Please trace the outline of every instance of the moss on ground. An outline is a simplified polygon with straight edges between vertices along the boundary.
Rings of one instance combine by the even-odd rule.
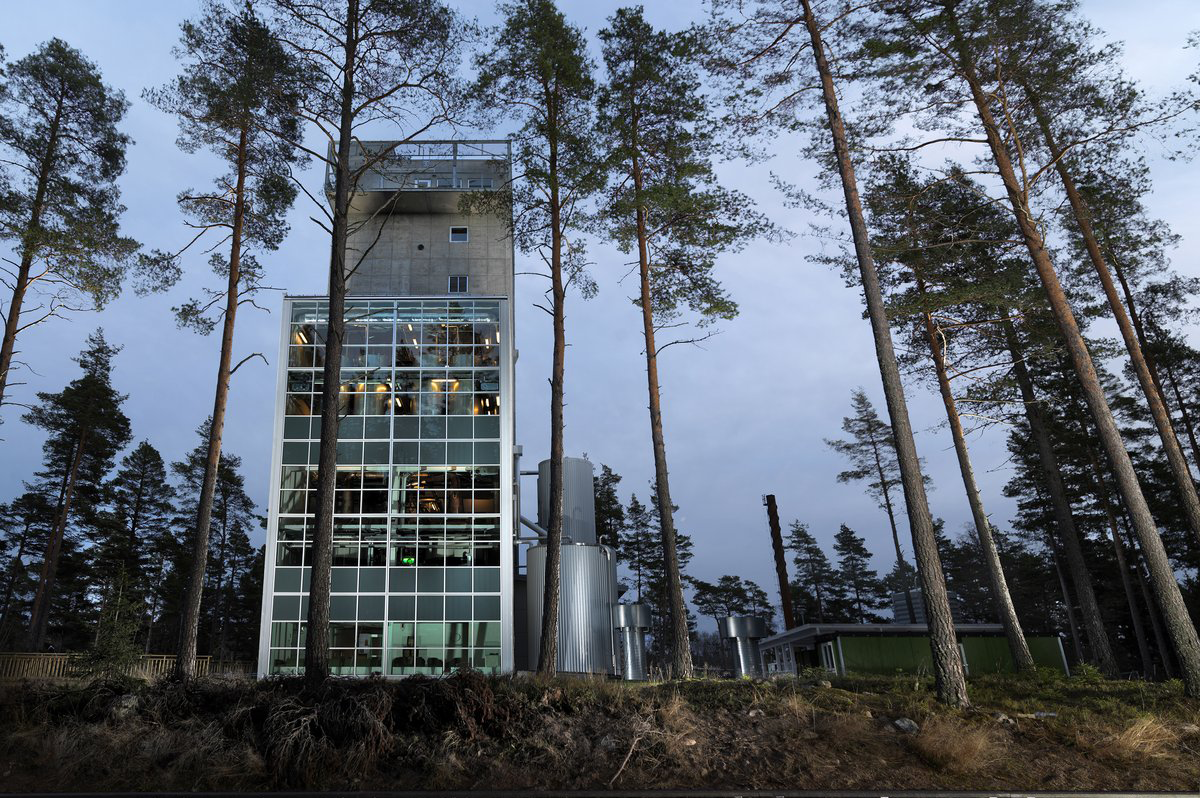
[[[85,687],[11,686],[0,692],[0,791],[142,790],[511,788],[560,789],[657,787],[820,788],[1104,789],[1137,790],[1196,789],[1200,782],[1200,702],[1186,698],[1180,684],[1106,681],[1090,673],[1070,679],[1044,671],[1035,677],[982,677],[971,680],[971,710],[947,710],[937,705],[930,680],[911,677],[849,677],[824,684],[793,679],[735,682],[711,680],[633,685],[595,679],[491,677],[466,672],[446,679],[337,680],[312,693],[297,679],[257,682],[202,680],[189,685],[108,683]],[[921,730],[911,735],[896,730],[894,719],[913,719]]]

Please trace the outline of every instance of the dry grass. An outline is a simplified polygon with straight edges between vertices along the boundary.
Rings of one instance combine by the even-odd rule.
[[[951,716],[929,718],[911,741],[911,747],[921,759],[940,771],[963,774],[976,772],[991,766],[1001,756],[1001,747],[993,730],[966,722]]]
[[[1089,747],[1096,755],[1123,762],[1141,762],[1163,758],[1172,753],[1179,738],[1179,734],[1153,717],[1143,716],[1120,731],[1105,736]]]
[[[1178,729],[1200,717],[1200,704],[1184,697],[1180,686],[1074,681],[972,681],[976,713],[949,712],[938,708],[927,685],[914,686],[911,679],[842,679],[831,688],[792,682],[723,682],[715,680],[639,685],[583,679],[492,678],[468,673],[444,679],[335,681],[313,693],[298,680],[133,687],[120,685],[0,691],[0,790],[82,790],[465,789],[476,787],[536,790],[691,787],[765,789],[806,785],[815,788],[1000,788],[1163,790],[1189,788],[1200,782],[1200,763]],[[1001,726],[990,712],[1027,713],[1040,709],[1058,713],[1054,719],[1023,719],[1013,726]],[[918,719],[923,729],[915,737],[896,733],[891,722],[901,716]],[[136,710],[120,718],[115,709],[129,702],[134,689]]]

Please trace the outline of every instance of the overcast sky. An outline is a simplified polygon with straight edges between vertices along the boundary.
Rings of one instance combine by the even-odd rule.
[[[806,520],[827,549],[843,521],[866,536],[881,574],[892,565],[886,519],[859,487],[835,482],[843,463],[822,441],[838,435],[852,389],[862,385],[882,412],[883,404],[869,328],[861,316],[861,294],[810,257],[823,243],[806,235],[806,213],[783,207],[768,178],[772,170],[803,186],[815,187],[815,165],[790,157],[800,143],[780,137],[777,161],[764,166],[724,165],[726,183],[751,195],[774,221],[801,234],[785,245],[757,244],[721,260],[720,273],[742,312],[702,349],[672,347],[661,362],[666,438],[678,527],[695,539],[692,576],[712,580],[727,572],[756,580],[778,600],[761,493],[776,493],[783,521]],[[181,188],[206,184],[216,172],[212,159],[177,150],[175,120],[142,102],[141,91],[176,74],[172,52],[182,19],[196,12],[192,2],[2,0],[0,41],[13,61],[54,35],[82,50],[133,103],[123,127],[134,139],[122,185],[125,231],[150,247],[176,247],[186,236],[173,198]],[[46,324],[27,332],[17,344],[32,369],[13,377],[12,401],[29,403],[37,390],[57,391],[78,372],[70,358],[97,325],[123,350],[116,361],[115,386],[125,392],[135,440],[148,439],[171,462],[196,445],[195,427],[210,413],[219,339],[176,330],[170,309],[215,280],[201,257],[193,257],[182,283],[165,296],[120,298],[102,312]],[[626,259],[613,249],[596,245],[591,252],[601,294],[591,301],[568,299],[567,452],[610,465],[623,476],[622,496],[635,492],[646,502],[652,469],[639,315],[628,299],[637,286],[626,278]],[[1183,50],[1189,31],[1200,29],[1200,4],[1193,0],[1083,0],[1083,9],[1098,26],[1126,42],[1126,70],[1153,92],[1178,87],[1196,66],[1196,50]],[[529,468],[548,453],[548,382],[551,333],[547,316],[532,306],[545,287],[538,277],[517,278],[517,435]],[[255,360],[234,378],[225,438],[227,451],[241,456],[250,492],[265,513],[276,369]],[[956,535],[970,520],[940,402],[925,386],[907,389],[919,448],[933,482],[932,509]],[[264,258],[269,284],[292,294],[325,294],[328,245],[301,199],[291,215],[292,233],[279,251]],[[1182,274],[1200,277],[1194,193],[1200,165],[1165,161],[1152,152],[1156,190],[1150,209],[1184,237],[1173,263]],[[40,464],[41,433],[19,422],[20,408],[6,405],[0,430],[0,501],[8,501]],[[1005,528],[1014,506],[999,494],[1008,474],[1003,430],[994,428],[971,441],[976,471],[992,521]],[[239,315],[236,360],[251,352],[277,353],[281,292],[262,302],[274,312]],[[572,21],[594,34],[620,4],[611,0],[559,2]],[[658,26],[679,27],[702,16],[700,2],[656,2],[646,12]],[[494,22],[492,3],[462,2],[461,11]],[[532,265],[518,255],[518,273]]]

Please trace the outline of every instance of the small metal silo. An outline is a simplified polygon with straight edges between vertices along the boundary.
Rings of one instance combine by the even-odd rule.
[[[621,652],[620,672],[625,680],[637,681],[646,680],[648,673],[646,658],[645,635],[650,626],[651,619],[648,607],[642,604],[619,604],[613,610],[613,625],[620,636]]]
[[[719,626],[721,639],[730,640],[734,655],[735,677],[762,677],[762,660],[758,641],[767,636],[766,623],[762,618],[747,616],[732,616],[721,619]]]

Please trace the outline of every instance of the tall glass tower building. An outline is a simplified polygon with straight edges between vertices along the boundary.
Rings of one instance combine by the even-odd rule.
[[[331,609],[332,671],[344,675],[437,674],[462,667],[504,672],[513,668],[513,547],[515,531],[513,430],[513,253],[509,219],[492,212],[460,213],[464,194],[506,186],[510,175],[509,145],[506,141],[414,142],[397,147],[359,182],[347,250],[348,294],[340,395]],[[328,309],[323,297],[287,296],[282,317],[259,665],[259,676],[302,671],[313,531],[323,358]],[[389,142],[363,142],[362,150],[369,153],[392,147]]]

